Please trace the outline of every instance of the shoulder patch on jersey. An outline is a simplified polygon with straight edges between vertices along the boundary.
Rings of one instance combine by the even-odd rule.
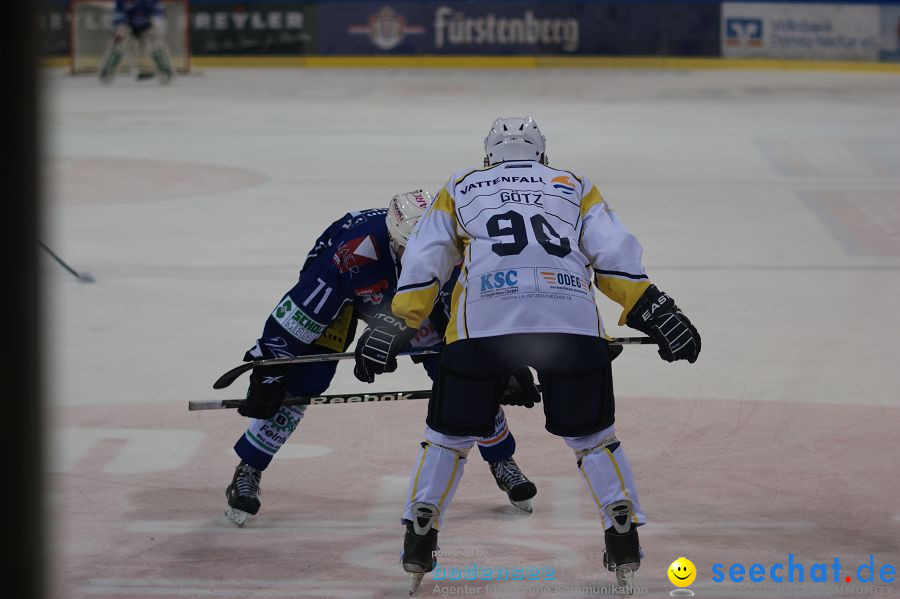
[[[339,272],[344,273],[350,271],[355,272],[359,267],[369,263],[376,262],[380,257],[380,255],[375,238],[371,235],[367,235],[347,241],[343,243],[336,249],[333,257],[333,261]]]
[[[575,185],[566,174],[552,178],[551,182],[554,188],[567,195],[572,195],[575,191]]]
[[[372,285],[353,289],[354,294],[361,298],[363,302],[368,302],[374,305],[379,305],[383,301],[384,293],[388,288],[388,281],[381,279]]]

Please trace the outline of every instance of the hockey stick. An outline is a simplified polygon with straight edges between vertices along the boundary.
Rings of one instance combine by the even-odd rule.
[[[222,389],[229,386],[242,374],[257,367],[285,365],[344,360],[355,358],[355,352],[348,352],[344,353],[334,353],[318,354],[290,357],[259,360],[244,363],[228,371],[219,377],[213,385],[213,389]],[[440,349],[425,349],[399,353],[398,356],[421,356],[438,354]]]
[[[350,359],[355,357],[354,351],[344,353],[331,353],[251,361],[242,364],[228,371],[219,377],[213,384],[213,389],[222,389],[228,387],[242,374],[256,367],[261,367],[331,361]],[[610,339],[610,345],[632,345],[655,344],[650,337],[625,337]],[[425,349],[408,352],[402,352],[397,356],[421,356],[438,354],[440,349]]]
[[[282,405],[287,406],[354,403],[388,402],[421,399],[429,399],[432,393],[431,389],[421,390],[374,393],[358,394],[336,394],[313,397],[290,397],[284,400]],[[225,400],[216,400],[190,401],[188,407],[189,411],[211,410],[237,408],[245,404],[245,399],[227,399]]]
[[[47,246],[38,239],[37,243],[41,247],[64,268],[81,281],[87,283],[91,283],[95,281],[94,277],[89,273],[86,272],[80,273],[75,270],[65,262]]]

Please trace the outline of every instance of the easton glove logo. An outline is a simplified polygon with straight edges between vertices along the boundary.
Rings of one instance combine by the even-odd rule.
[[[669,299],[665,294],[661,294],[651,305],[648,309],[643,312],[641,316],[644,322],[650,320],[655,312],[664,306],[664,305]]]

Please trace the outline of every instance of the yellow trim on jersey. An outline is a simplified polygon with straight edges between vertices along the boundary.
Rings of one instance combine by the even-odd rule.
[[[318,339],[313,344],[330,349],[336,352],[343,352],[347,347],[347,341],[353,320],[353,315],[354,311],[352,303],[347,303],[340,311],[336,319],[329,325]]]
[[[420,462],[415,475],[410,496],[410,503],[414,502],[418,489],[418,483],[421,472],[424,465],[425,456],[430,445],[428,442],[423,445],[423,450]]]
[[[463,265],[451,295],[450,317],[445,334],[445,342],[448,344],[457,340],[468,337],[467,332],[466,323],[465,304],[467,297],[467,267],[469,260],[464,260]],[[457,315],[459,314],[460,300],[462,296],[462,327],[463,335],[461,338]],[[464,252],[464,257],[466,251],[470,251],[469,238],[464,238],[463,242],[465,247]]]
[[[455,203],[453,199],[446,189],[442,189],[431,205],[432,209],[444,212],[451,216],[456,221]]]
[[[618,322],[620,326],[624,325],[628,313],[634,306],[643,293],[650,285],[650,281],[645,279],[639,280],[632,280],[597,274],[595,280],[598,288],[603,294],[623,307],[623,311]]]
[[[628,491],[618,465],[612,453],[607,447],[603,447],[603,449],[607,454],[613,466],[619,480],[624,497],[630,501],[633,501]],[[632,510],[632,519],[635,524],[638,523],[636,511]]]
[[[397,316],[403,319],[409,327],[418,328],[430,314],[433,309],[440,290],[439,282],[435,279],[428,286],[400,291],[395,294],[391,304],[391,311]]]
[[[580,206],[580,215],[583,220],[587,213],[593,206],[606,202],[595,185],[593,185],[589,192],[584,196],[582,198]]]

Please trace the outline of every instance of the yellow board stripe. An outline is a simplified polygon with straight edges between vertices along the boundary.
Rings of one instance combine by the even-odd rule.
[[[603,447],[603,449],[607,454],[613,466],[619,480],[622,491],[624,495],[628,500],[632,500],[625,485],[624,480],[617,463],[612,453],[607,447]],[[636,513],[632,510],[632,519],[634,523],[637,523],[637,518]]]
[[[721,70],[763,70],[873,72],[900,74],[900,63],[890,63],[851,61],[832,61],[706,57],[578,56],[438,56],[432,55],[410,56],[309,56],[193,56],[191,60],[193,68],[228,67],[295,67],[318,68],[449,68],[520,69],[549,68],[656,69],[681,70],[694,69]],[[41,57],[41,65],[48,68],[69,68],[69,57]]]
[[[444,491],[439,500],[438,507],[439,511],[443,514],[443,504],[453,485],[458,467],[460,459],[459,455],[454,455],[454,465],[449,479],[446,487]]]
[[[414,502],[415,498],[418,488],[418,483],[420,474],[424,465],[425,457],[430,444],[426,443],[423,448],[422,456],[414,478],[412,489],[410,497],[410,502]]]

